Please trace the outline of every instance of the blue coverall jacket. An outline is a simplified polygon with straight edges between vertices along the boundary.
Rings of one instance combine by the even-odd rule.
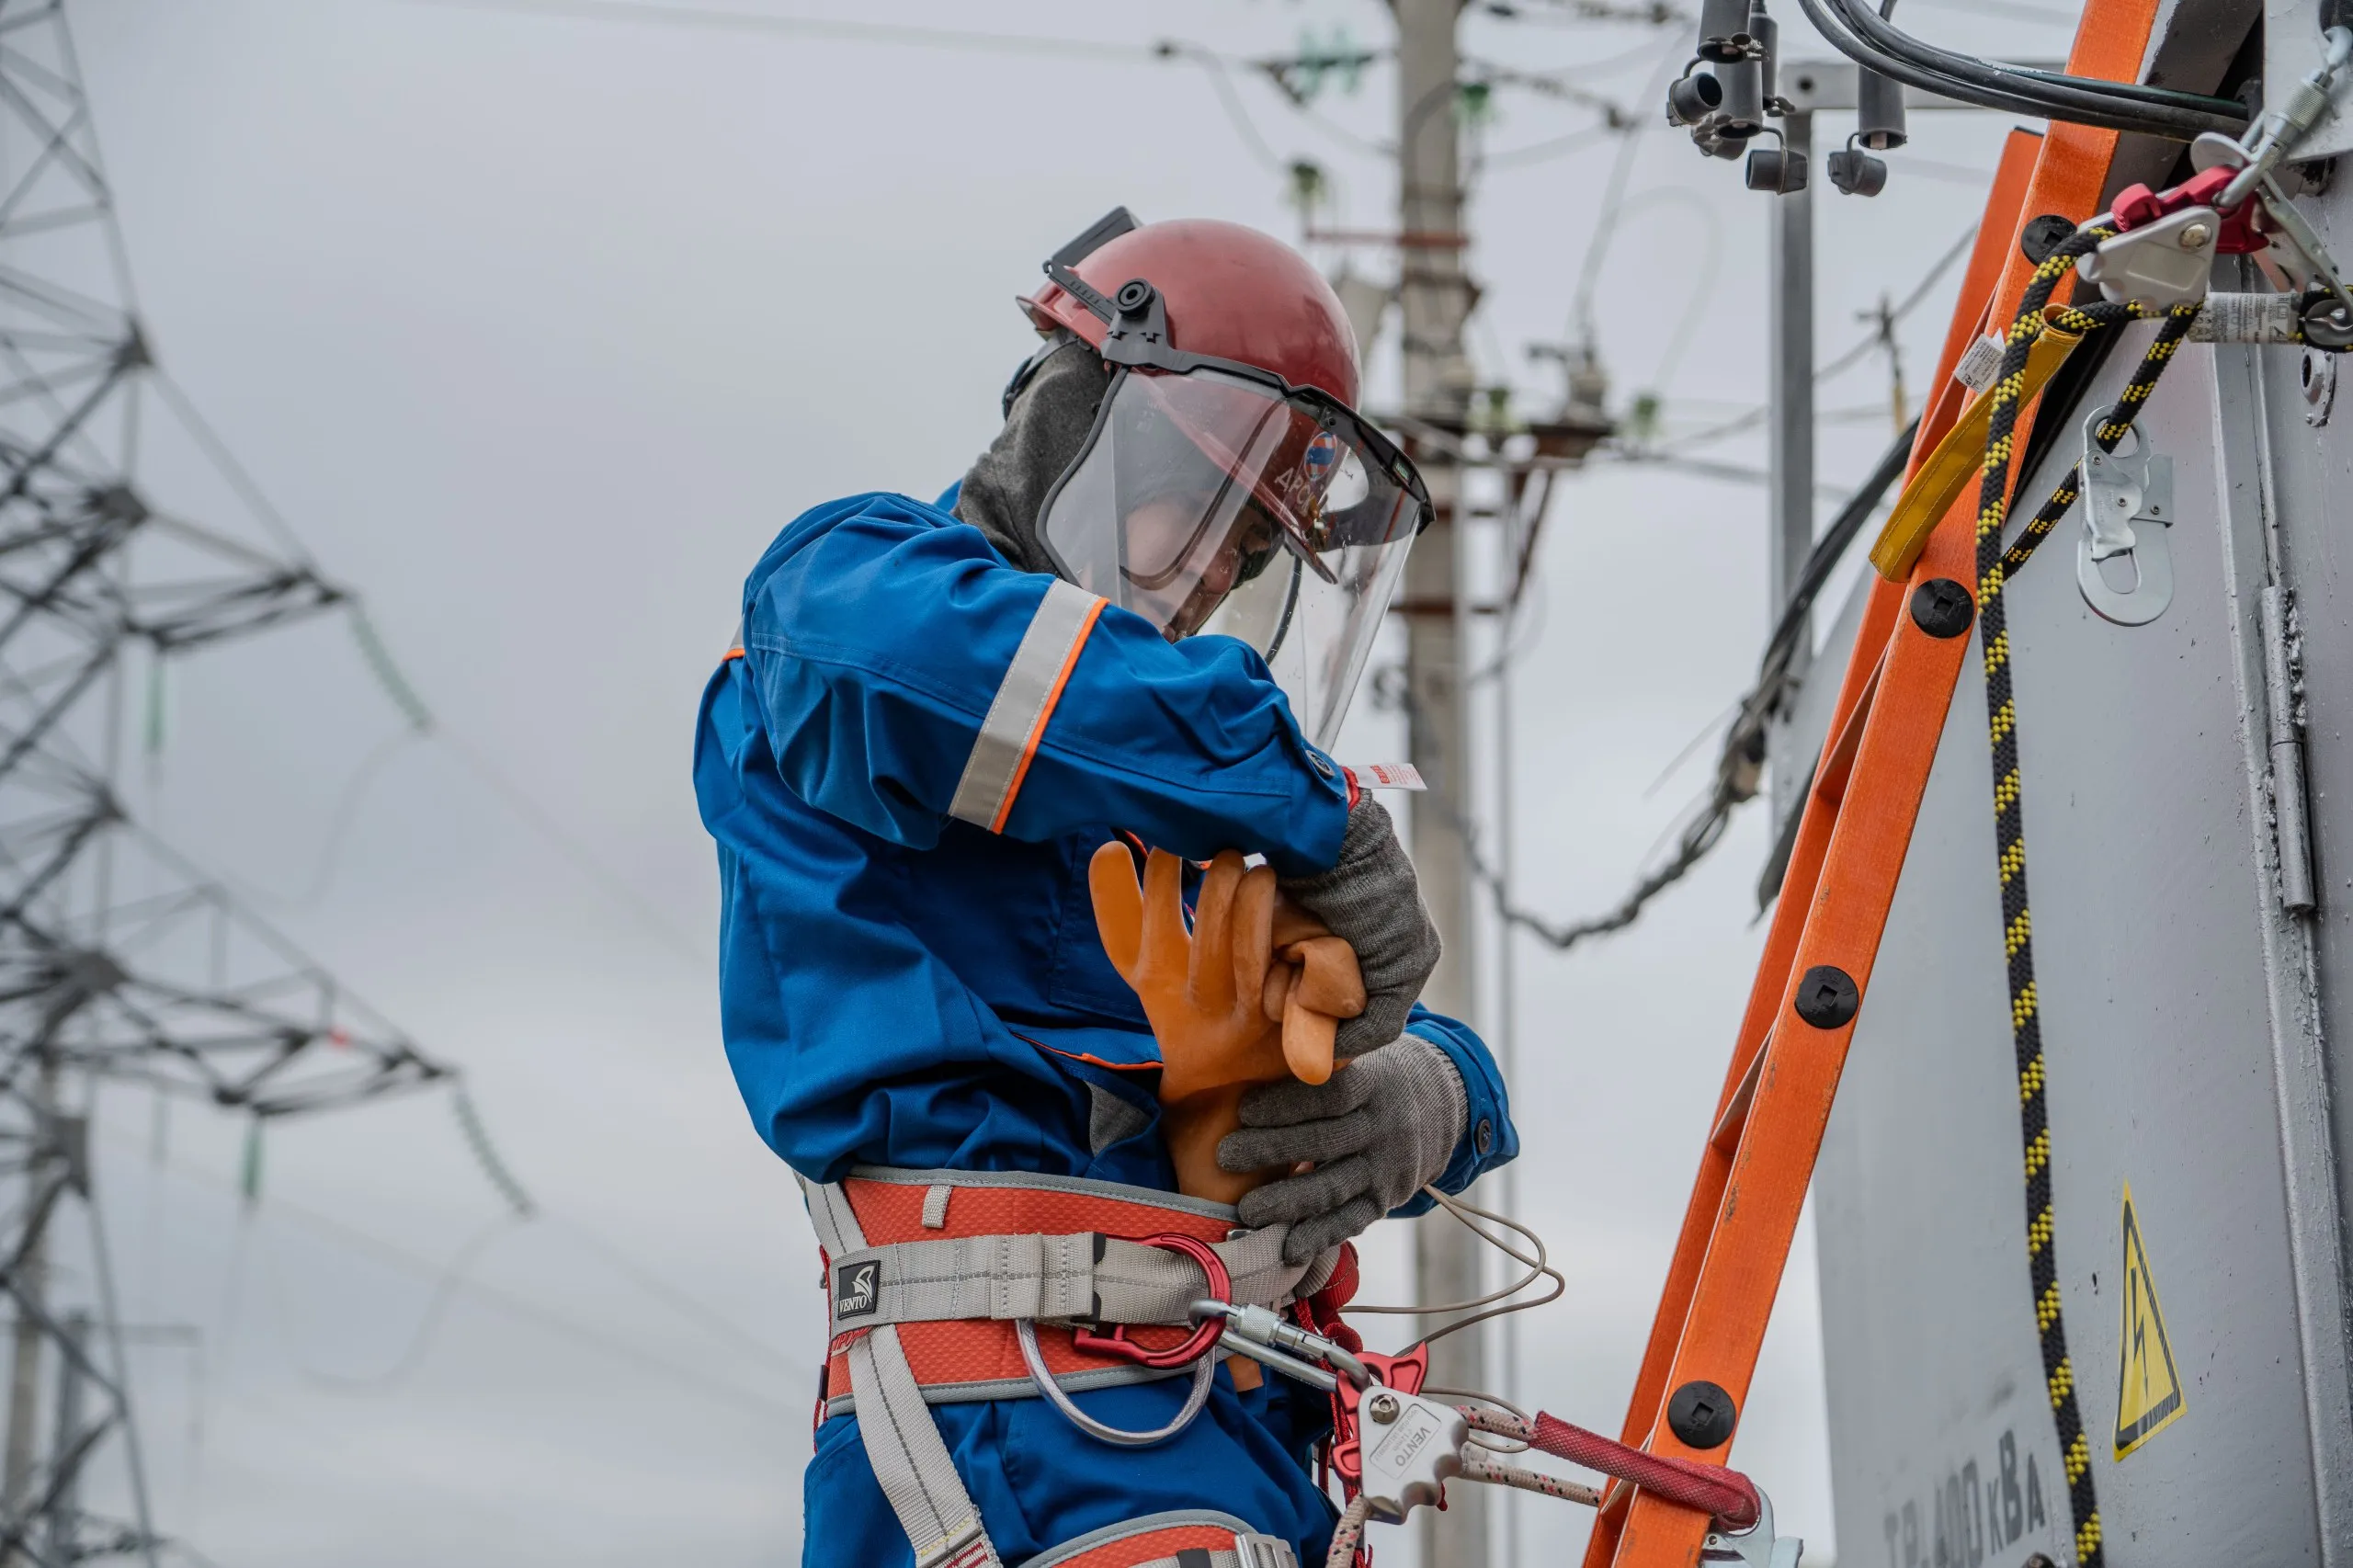
[[[1168,644],[1142,619],[1109,607],[1092,626],[997,835],[946,814],[979,727],[1051,579],[1017,570],[940,506],[875,493],[821,506],[793,521],[765,552],[744,588],[741,647],[710,679],[701,706],[694,767],[701,816],[718,844],[722,890],[721,983],[725,1048],[758,1133],[800,1174],[832,1182],[856,1165],[1050,1173],[1174,1189],[1153,1095],[1156,1049],[1138,1005],[1098,944],[1086,881],[1088,857],[1119,829],[1196,860],[1235,846],[1301,875],[1335,860],[1347,814],[1345,781],[1303,738],[1260,658],[1242,642],[1210,635]],[[1325,1396],[1278,1377],[1240,1394],[1221,1368],[1208,1409],[1180,1437],[1142,1453],[1098,1444],[1039,1399],[933,1406],[942,1435],[999,1551],[1010,1564],[1090,1530],[1162,1509],[1216,1507],[1292,1541],[1303,1562],[1321,1562],[1333,1517],[1303,1459],[1326,1422]],[[805,1563],[892,1568],[913,1553],[871,1471],[853,1415],[824,1421],[805,1481]],[[1419,1010],[1410,1028],[1448,1052],[1468,1092],[1467,1131],[1439,1186],[1454,1191],[1517,1151],[1496,1065],[1467,1028]],[[1077,1394],[1098,1418],[1133,1429],[1165,1424],[1185,1390],[1181,1379]]]

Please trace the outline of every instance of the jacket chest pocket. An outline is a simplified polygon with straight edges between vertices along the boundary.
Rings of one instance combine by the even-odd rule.
[[[1047,994],[1050,1003],[1141,1028],[1148,1027],[1137,996],[1108,961],[1097,931],[1086,871],[1094,845],[1070,856],[1059,901],[1048,978]]]

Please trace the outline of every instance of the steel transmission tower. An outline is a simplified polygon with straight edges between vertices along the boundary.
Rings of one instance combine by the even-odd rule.
[[[262,514],[253,536],[175,515],[142,490],[136,477],[142,415],[176,396],[156,376],[135,308],[62,0],[0,0],[0,1284],[14,1315],[5,1449],[0,1456],[0,1563],[64,1564],[115,1555],[156,1560],[165,1544],[149,1520],[86,1139],[93,1099],[102,1081],[140,1084],[266,1118],[341,1105],[443,1077],[446,1071],[125,815],[114,787],[130,655],[139,647],[158,660],[337,607],[345,598]],[[126,1517],[104,1518],[86,1508],[82,1482],[103,1455],[108,1493],[128,1497]],[[70,1243],[74,1301],[53,1264]]]

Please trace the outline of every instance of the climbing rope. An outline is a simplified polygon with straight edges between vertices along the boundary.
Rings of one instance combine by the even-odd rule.
[[[2134,419],[2198,318],[2200,307],[2195,304],[2177,307],[2164,315],[2164,324],[2125,388],[2120,392],[2109,417],[2094,434],[2103,451],[2113,451],[2131,427]],[[2081,495],[2082,475],[2080,460],[2069,471],[2000,560],[2005,581],[2015,576]],[[2086,335],[2151,314],[2131,305],[2099,304],[2084,307],[2066,307],[2052,314],[2052,324],[2066,331]]]
[[[2067,1346],[2056,1266],[2046,1083],[2032,947],[2018,728],[2004,592],[2008,577],[2024,565],[2081,492],[2081,466],[2075,465],[2007,551],[2004,547],[2016,426],[2029,351],[2046,325],[2045,307],[2060,280],[2073,271],[2075,260],[2116,233],[2103,225],[2077,232],[2038,265],[2006,336],[2004,358],[1994,384],[1975,539],[1979,628],[1984,667],[2004,931],[2023,1141],[2028,1252],[2046,1386],[2061,1446],[2078,1561],[2083,1568],[2103,1568],[2102,1532],[2086,1438]],[[2198,314],[2194,305],[2172,311],[2107,421],[2094,434],[2103,450],[2112,450],[2123,438]],[[2142,313],[2128,305],[2093,305],[2053,312],[2049,324],[2078,333],[2108,328]]]

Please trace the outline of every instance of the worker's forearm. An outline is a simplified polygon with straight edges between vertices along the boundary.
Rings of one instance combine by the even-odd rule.
[[[894,842],[925,848],[937,841],[1008,670],[1048,592],[1050,579],[1007,568],[976,532],[902,496],[867,496],[817,510],[789,528],[755,573],[745,609],[745,653],[783,781],[811,804]],[[1027,841],[1124,829],[1193,858],[1231,847],[1265,854],[1280,870],[1301,875],[1330,864],[1346,824],[1346,787],[1336,767],[1303,740],[1265,669],[1241,643],[1211,637],[1168,645],[1137,618],[1106,608],[1082,631],[993,821],[981,824]]]

